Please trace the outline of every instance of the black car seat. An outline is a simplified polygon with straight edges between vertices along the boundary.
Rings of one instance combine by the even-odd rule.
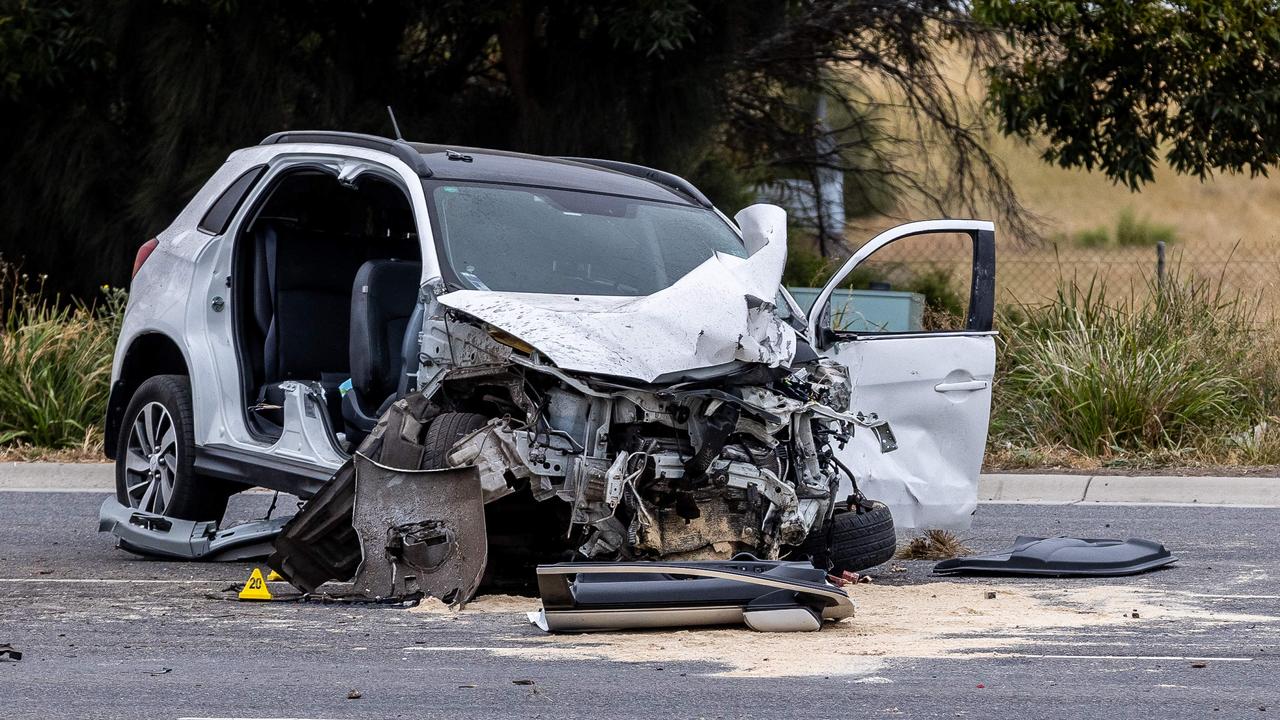
[[[342,410],[349,434],[364,435],[372,429],[388,404],[395,399],[404,367],[403,345],[417,301],[422,263],[395,259],[376,259],[364,263],[357,272],[351,293],[349,358],[352,386],[342,400]]]
[[[318,382],[323,389],[332,421],[340,416],[339,386],[349,375],[348,356],[351,289],[354,275],[365,258],[366,247],[344,234],[317,229],[304,229],[290,222],[267,222],[255,229],[259,255],[255,264],[254,324],[261,329],[265,323],[258,404],[260,417],[278,426],[283,416],[277,409],[285,397],[278,384],[288,381]]]

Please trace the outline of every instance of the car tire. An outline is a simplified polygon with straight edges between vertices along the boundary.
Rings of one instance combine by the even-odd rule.
[[[423,443],[424,448],[423,465],[424,469],[440,469],[448,467],[447,457],[450,451],[458,441],[486,425],[489,420],[486,416],[474,413],[454,412],[447,412],[439,415],[431,422],[424,436]]]
[[[879,502],[874,502],[869,509],[859,512],[848,511],[837,513],[826,526],[825,531],[812,534],[803,545],[797,547],[792,553],[792,558],[809,558],[816,567],[824,567],[834,574],[846,572],[861,572],[885,563],[892,559],[896,551],[896,534],[891,513],[887,506]]]
[[[226,482],[197,475],[194,470],[195,453],[192,404],[189,379],[183,375],[159,375],[144,381],[135,392],[126,410],[118,441],[116,458],[116,488],[118,501],[123,505],[179,519],[201,521],[222,521],[231,489]]]

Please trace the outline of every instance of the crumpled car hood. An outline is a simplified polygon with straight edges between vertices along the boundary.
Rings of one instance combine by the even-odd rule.
[[[513,335],[538,350],[563,370],[623,377],[650,383],[665,375],[741,361],[764,363],[771,366],[790,365],[796,349],[796,332],[778,318],[772,308],[786,259],[785,212],[772,206],[752,206],[737,216],[748,248],[757,248],[747,259],[717,253],[667,289],[645,297],[566,295],[464,290],[441,295],[439,301]]]

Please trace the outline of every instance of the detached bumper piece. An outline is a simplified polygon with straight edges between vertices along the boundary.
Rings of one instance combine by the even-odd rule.
[[[1050,576],[1120,576],[1140,573],[1173,563],[1177,560],[1162,544],[1142,539],[1083,539],[1063,537],[1049,538],[1018,536],[1011,548],[992,554],[957,558],[940,562],[934,568],[934,573],[947,574],[971,573],[986,574]]]
[[[217,522],[181,520],[126,507],[112,497],[105,500],[100,509],[99,520],[99,532],[109,532],[116,536],[118,547],[136,554],[186,560],[235,561],[266,557],[272,550],[272,544],[290,518],[286,517],[242,523],[220,530]]]
[[[544,609],[529,614],[530,621],[546,632],[580,632],[669,627],[744,624],[754,630],[768,632],[819,631],[824,619],[837,620],[853,616],[854,607],[846,592],[826,582],[826,573],[805,562],[749,561],[595,563],[567,563],[539,566],[536,572]]]
[[[487,561],[487,537],[479,474],[473,466],[439,470],[413,470],[388,467],[357,453],[349,475],[340,472],[331,485],[333,492],[317,494],[282,535],[268,564],[305,592],[315,592],[325,581],[337,581],[323,593],[338,598],[383,601],[412,599],[430,595],[450,604],[463,604],[475,594]]]
[[[474,595],[487,562],[488,543],[479,473],[474,466],[422,471],[427,452],[421,441],[435,410],[420,393],[394,403],[354,454],[284,529],[267,564],[305,593],[320,593],[331,598],[373,602],[407,600],[429,595],[452,605],[462,605]]]

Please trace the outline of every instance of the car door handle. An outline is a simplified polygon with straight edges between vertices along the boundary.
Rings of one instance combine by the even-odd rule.
[[[941,383],[935,386],[934,390],[941,393],[950,392],[969,392],[987,389],[990,385],[990,381],[984,380],[970,380],[966,381]]]

